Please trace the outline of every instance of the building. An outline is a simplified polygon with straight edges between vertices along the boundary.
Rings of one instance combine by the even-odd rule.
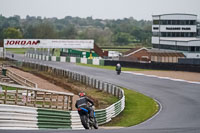
[[[141,62],[149,63],[150,62],[154,62],[171,63],[177,63],[179,58],[185,58],[185,55],[183,53],[175,51],[169,51],[154,49],[149,49],[142,47],[144,48],[135,48],[131,49],[128,51],[124,53],[122,57],[120,57],[120,60],[126,61]]]
[[[152,49],[151,49],[147,52],[149,53],[149,57],[151,61],[151,62],[155,62],[170,63],[177,63],[180,58],[185,58],[185,55],[183,53],[175,51],[167,51]]]
[[[136,48],[130,49],[130,50],[125,52],[124,54],[123,52],[123,56],[118,59],[125,61],[141,62],[150,62],[150,60],[148,50],[148,49],[143,47],[141,48]]]
[[[152,36],[152,42],[153,48],[162,49],[170,51],[182,52],[186,57],[187,58],[200,58],[200,38],[198,38],[200,29],[199,25],[197,25],[197,15],[191,14],[164,14],[160,15],[153,15]]]

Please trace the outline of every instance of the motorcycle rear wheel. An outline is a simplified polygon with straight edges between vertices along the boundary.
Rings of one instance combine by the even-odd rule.
[[[82,124],[85,129],[89,129],[89,125],[88,118],[86,115],[81,115],[83,116],[80,116]]]

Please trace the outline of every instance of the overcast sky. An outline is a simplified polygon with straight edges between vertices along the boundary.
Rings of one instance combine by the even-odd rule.
[[[194,14],[198,15],[198,19],[200,19],[200,0],[0,0],[0,14],[7,17],[9,16],[18,15],[25,19],[26,15],[33,16],[51,17],[64,18],[65,16],[69,16],[85,18],[91,15],[93,18],[108,19],[120,19],[132,17],[138,20],[144,19],[145,20],[151,20],[153,15],[172,13],[187,13]]]

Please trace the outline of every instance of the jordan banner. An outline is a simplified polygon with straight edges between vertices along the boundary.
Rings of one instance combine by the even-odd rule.
[[[73,40],[55,39],[4,39],[4,48],[70,48],[89,49],[93,49],[94,47],[94,40]]]

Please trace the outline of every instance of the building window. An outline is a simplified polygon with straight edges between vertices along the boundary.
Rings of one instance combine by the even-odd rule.
[[[172,25],[175,25],[176,24],[175,20],[172,20]]]
[[[159,25],[159,20],[153,20],[153,24],[155,25]]]
[[[188,47],[186,46],[177,46],[177,50],[184,51],[188,51]]]
[[[161,32],[161,37],[195,37],[196,35],[196,33],[194,32]],[[159,32],[155,32],[157,33],[153,33],[154,36],[159,36]]]
[[[161,37],[168,37],[166,35],[167,33],[166,32],[162,32],[161,35]]]
[[[162,23],[163,25],[167,25],[167,20],[163,20]]]
[[[177,25],[180,25],[181,24],[179,19],[178,21],[177,19]]]
[[[196,21],[194,20],[190,20],[190,25],[196,25]]]
[[[186,21],[185,20],[181,20],[180,23],[180,25],[186,25]]]
[[[167,24],[170,25],[172,24],[172,21],[171,20],[167,20]]]
[[[190,52],[194,52],[195,51],[195,47],[190,47]]]
[[[200,47],[196,47],[196,52],[199,52],[200,51]]]
[[[158,30],[160,28],[158,27],[153,27],[154,30]]]
[[[196,23],[196,20],[160,20],[160,24],[163,25],[196,25],[197,21]],[[159,20],[153,20],[153,25],[159,25]]]
[[[189,20],[186,20],[186,25],[189,25],[190,21],[189,23]]]
[[[159,36],[159,32],[153,32],[152,35],[155,36]]]

